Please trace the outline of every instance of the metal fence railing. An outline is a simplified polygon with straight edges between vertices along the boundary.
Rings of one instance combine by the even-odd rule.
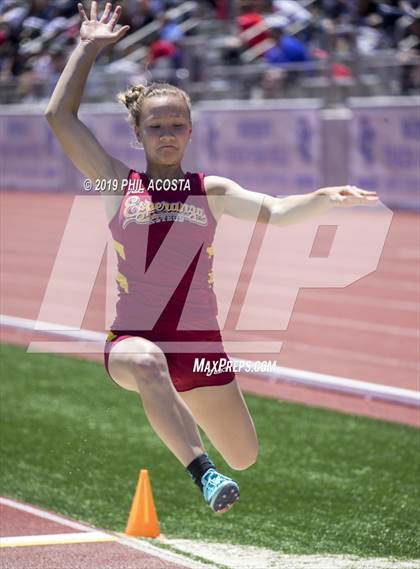
[[[357,72],[352,71],[350,76],[334,76],[334,62],[328,60],[271,66],[264,62],[236,65],[206,64],[203,54],[203,46],[197,45],[186,62],[187,66],[177,69],[167,65],[159,65],[146,71],[134,62],[126,60],[123,65],[96,66],[89,76],[84,95],[84,102],[100,102],[113,100],[116,93],[127,88],[129,84],[143,82],[147,80],[168,81],[185,89],[190,95],[193,101],[202,100],[214,100],[226,98],[251,99],[272,99],[302,97],[323,99],[325,107],[345,104],[348,97],[373,96],[394,96],[415,94],[419,86],[419,70],[418,63],[410,62],[403,63],[394,58],[376,56],[360,58],[357,65]],[[48,100],[59,76],[51,77],[47,80],[33,77],[21,77],[0,81],[0,104],[25,103]]]

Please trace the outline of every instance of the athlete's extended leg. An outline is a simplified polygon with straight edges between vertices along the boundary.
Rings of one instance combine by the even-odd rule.
[[[239,470],[245,469],[255,463],[258,455],[258,441],[254,424],[236,378],[233,381],[226,385],[206,387],[199,387],[188,391],[180,392],[180,396],[186,402],[196,421],[205,432],[212,443],[222,455],[231,468]]]
[[[161,349],[155,344],[143,338],[131,337],[122,340],[115,344],[110,351],[108,364],[109,372],[114,381],[122,387],[139,393],[147,416],[153,428],[160,438],[185,467],[197,457],[204,453],[204,447],[195,421],[190,411],[175,389],[170,377],[165,356]]]

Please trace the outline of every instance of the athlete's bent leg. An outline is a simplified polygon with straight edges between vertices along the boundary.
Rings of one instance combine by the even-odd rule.
[[[185,467],[197,457],[204,453],[204,447],[195,421],[190,411],[175,389],[171,380],[165,356],[161,349],[154,343],[139,337],[130,337],[120,341],[112,347],[109,355],[108,368],[111,376],[116,383],[125,389],[138,392],[141,398],[145,412],[155,432]]]
[[[256,430],[238,383],[235,378],[233,381],[225,385],[206,387],[199,387],[188,391],[180,392],[180,395],[189,407],[196,422],[204,431],[214,446],[221,454],[231,468],[238,470],[244,470],[256,462],[259,448]]]

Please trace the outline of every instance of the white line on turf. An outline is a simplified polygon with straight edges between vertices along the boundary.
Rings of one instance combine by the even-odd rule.
[[[304,370],[276,366],[275,370],[271,372],[262,372],[252,369],[252,374],[264,380],[272,380],[282,382],[290,382],[296,385],[300,385],[316,389],[327,390],[369,398],[416,407],[420,407],[420,392],[418,391],[379,384],[348,378],[316,373]],[[106,335],[102,333],[88,330],[75,330],[63,325],[21,318],[0,314],[0,326],[5,326],[17,329],[22,329],[34,331],[41,331],[55,336],[59,335],[73,340],[92,341],[94,345],[99,342],[103,345]],[[237,361],[246,362],[238,359]]]
[[[196,555],[209,560],[215,563],[219,563],[230,569],[356,569],[420,569],[420,560],[412,560],[402,561],[378,558],[364,558],[353,556],[329,555],[287,555],[280,552],[253,546],[242,546],[226,543],[215,543],[181,539],[161,539],[162,543],[170,545],[180,552]]]
[[[205,556],[200,556],[207,561],[205,564],[185,558],[185,554],[190,555],[195,555],[192,553],[179,551],[175,552],[163,549],[157,545],[139,539],[126,536],[122,534],[118,534],[120,543],[127,546],[158,557],[169,562],[178,564],[191,569],[218,569],[211,563],[211,559],[206,560]],[[156,543],[170,544],[167,539],[162,537],[155,539]]]
[[[108,541],[115,540],[124,545],[138,550],[190,569],[214,569],[214,565],[200,563],[184,557],[186,555],[194,555],[206,561],[232,569],[297,569],[420,569],[420,560],[411,560],[403,561],[374,558],[361,558],[353,556],[325,555],[286,555],[276,551],[252,546],[240,546],[231,544],[203,542],[183,539],[169,539],[162,536],[156,539],[157,546],[140,539],[130,538],[121,534],[101,532],[92,527],[74,522],[58,515],[43,511],[33,506],[17,502],[11,499],[0,497],[0,504],[70,527],[87,530],[85,534],[87,542],[91,540],[98,541],[98,536],[103,536]],[[168,545],[173,548],[177,553],[163,550],[158,544]],[[21,539],[53,538],[58,536],[28,536]],[[71,534],[64,534],[63,538],[71,539]],[[2,538],[3,543],[8,539],[18,539],[20,538]],[[84,534],[76,534],[82,538]]]

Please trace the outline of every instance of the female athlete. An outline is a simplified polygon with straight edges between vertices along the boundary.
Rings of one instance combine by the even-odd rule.
[[[112,379],[123,388],[139,393],[146,414],[155,432],[183,465],[202,493],[205,501],[215,513],[227,512],[239,497],[239,487],[234,480],[219,473],[205,451],[198,427],[202,428],[211,442],[233,469],[244,470],[256,462],[258,451],[258,442],[254,425],[234,373],[228,370],[211,376],[193,369],[195,354],[161,349],[165,342],[188,342],[197,340],[219,344],[219,350],[200,354],[213,363],[226,358],[216,318],[217,310],[212,284],[212,242],[217,222],[222,214],[244,219],[256,219],[255,211],[259,212],[259,221],[281,225],[292,223],[322,213],[337,205],[358,205],[378,202],[377,194],[351,186],[325,188],[303,195],[280,199],[246,190],[230,179],[196,173],[184,173],[181,164],[192,130],[190,100],[185,92],[167,83],[132,87],[118,97],[126,106],[137,138],[145,149],[147,171],[140,173],[108,154],[77,116],[88,73],[100,51],[124,36],[130,26],[117,27],[122,7],[113,8],[109,2],[98,20],[97,2],[92,1],[89,18],[81,3],[78,7],[81,20],[80,41],[63,70],[45,113],[50,126],[70,159],[82,173],[93,181],[117,179],[120,186],[127,188],[127,180],[141,182],[144,188],[151,188],[149,182],[170,181],[176,189],[163,195],[156,190],[148,189],[140,195],[127,191],[105,197],[105,206],[118,257],[118,290],[117,315],[107,339],[105,350],[105,364]],[[190,239],[199,238],[208,254],[195,256],[152,329],[144,325],[144,318],[167,291],[165,286],[180,260],[185,241],[171,233],[165,262],[161,265],[159,282],[139,283],[139,243],[147,243],[146,265],[152,262],[168,232],[181,225]],[[176,328],[188,293],[197,301],[189,330]],[[183,208],[187,195],[203,200],[190,217]]]

